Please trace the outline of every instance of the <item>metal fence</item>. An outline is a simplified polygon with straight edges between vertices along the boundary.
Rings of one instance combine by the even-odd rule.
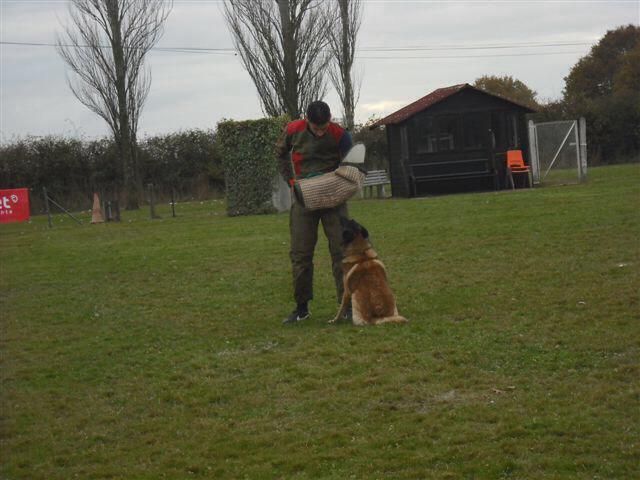
[[[579,183],[585,181],[587,177],[586,123],[583,117],[577,120],[537,123],[529,122],[529,135],[530,139],[532,171],[535,184],[550,185]]]

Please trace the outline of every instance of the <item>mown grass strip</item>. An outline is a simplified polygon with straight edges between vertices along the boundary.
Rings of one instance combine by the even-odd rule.
[[[157,209],[162,219],[149,221],[147,211],[124,212],[122,224],[78,225],[58,215],[52,230],[41,217],[29,224],[0,226],[2,477],[11,479],[124,478],[635,478],[640,447],[638,291],[640,284],[640,170],[637,165],[593,169],[586,185],[402,200],[364,200],[351,202],[350,213],[370,230],[376,249],[388,268],[401,312],[412,321],[409,325],[371,328],[326,325],[336,308],[326,244],[321,237],[316,257],[316,291],[311,320],[286,329],[279,322],[291,308],[287,215],[226,218],[221,201],[178,205],[178,218],[171,218],[168,205]]]

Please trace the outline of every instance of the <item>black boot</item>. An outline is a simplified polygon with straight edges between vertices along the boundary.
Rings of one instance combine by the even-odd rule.
[[[306,319],[310,317],[310,313],[308,307],[308,303],[306,302],[304,303],[299,303],[289,316],[284,319],[282,323],[285,324],[290,324],[298,322]]]

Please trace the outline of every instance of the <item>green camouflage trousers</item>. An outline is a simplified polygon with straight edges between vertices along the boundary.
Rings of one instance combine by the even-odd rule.
[[[314,269],[313,256],[318,237],[318,226],[321,222],[328,241],[331,256],[333,273],[338,301],[341,301],[343,291],[342,270],[341,262],[343,257],[341,244],[342,240],[342,230],[340,218],[348,216],[346,203],[334,208],[311,211],[306,210],[294,197],[290,212],[290,236],[291,246],[290,255],[292,267],[295,303],[303,303],[313,299],[313,273]]]

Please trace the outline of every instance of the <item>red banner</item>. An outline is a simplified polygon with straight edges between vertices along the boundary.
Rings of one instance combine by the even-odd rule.
[[[0,190],[0,223],[8,223],[13,222],[28,221],[30,217],[29,196],[28,189],[24,188],[20,189],[14,189]]]

